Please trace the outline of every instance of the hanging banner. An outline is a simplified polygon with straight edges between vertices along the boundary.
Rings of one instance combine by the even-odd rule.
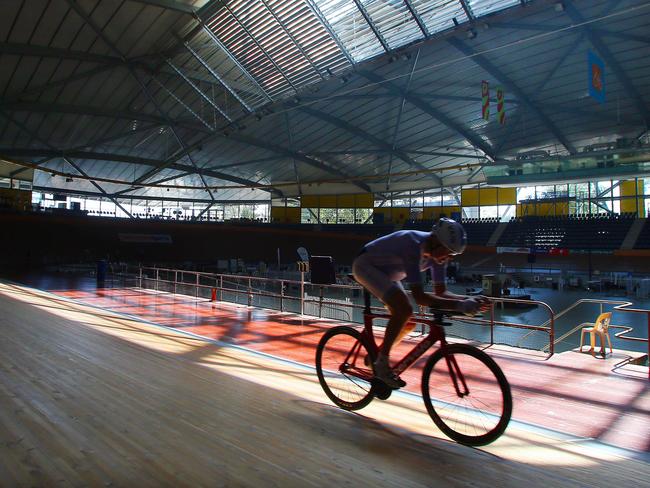
[[[483,80],[481,85],[482,99],[482,117],[485,121],[489,119],[489,85],[488,81]]]
[[[505,114],[504,97],[504,93],[503,89],[500,85],[496,90],[497,104],[498,120],[501,125],[505,124]]]
[[[589,91],[590,96],[600,103],[605,103],[605,67],[604,63],[596,54],[591,51],[588,51]]]

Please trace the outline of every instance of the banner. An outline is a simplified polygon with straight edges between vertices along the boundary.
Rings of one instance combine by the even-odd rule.
[[[604,63],[596,54],[591,51],[588,51],[589,91],[590,96],[600,103],[605,103],[605,67]]]
[[[496,90],[497,103],[498,119],[500,124],[503,125],[505,122],[505,114],[504,97],[504,93],[503,89],[500,85]]]
[[[489,85],[488,81],[483,80],[481,85],[482,101],[482,118],[487,121],[489,118]]]

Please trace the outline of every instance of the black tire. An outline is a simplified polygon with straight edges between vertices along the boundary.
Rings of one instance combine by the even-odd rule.
[[[450,438],[464,445],[479,446],[491,443],[503,433],[510,420],[512,412],[512,399],[510,386],[504,374],[494,360],[484,352],[472,346],[463,344],[453,344],[432,354],[423,370],[422,385],[423,399],[429,414],[437,426]],[[449,372],[446,355],[452,355],[463,374],[469,393],[462,397],[458,395]]]
[[[375,359],[360,332],[348,326],[339,326],[328,330],[321,339],[318,345],[316,353],[316,368],[320,384],[327,395],[336,405],[347,410],[357,410],[363,408],[372,401],[374,394],[371,382],[373,375],[371,363],[367,366],[364,362],[367,354],[373,363]],[[348,357],[356,345],[356,353]]]

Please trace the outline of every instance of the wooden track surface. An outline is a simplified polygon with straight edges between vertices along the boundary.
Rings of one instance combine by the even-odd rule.
[[[312,369],[244,350],[212,343],[22,287],[0,283],[0,486],[505,486],[648,486],[650,467],[645,461],[572,438],[566,439],[513,424],[499,441],[478,451],[446,440],[431,422],[419,398],[402,394],[386,402],[376,401],[357,414],[345,412],[329,404]]]

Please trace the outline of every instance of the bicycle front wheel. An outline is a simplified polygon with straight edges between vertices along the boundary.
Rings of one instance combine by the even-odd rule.
[[[453,344],[440,349],[430,357],[423,371],[422,386],[423,399],[429,414],[437,426],[450,438],[462,444],[473,446],[480,446],[493,442],[503,433],[509,422],[512,412],[512,399],[510,387],[504,374],[494,360],[484,352],[472,346],[461,344]]]
[[[321,339],[318,345],[316,355],[316,368],[320,384],[327,395],[336,405],[347,410],[358,410],[368,405],[374,396],[371,383],[373,377],[372,364],[375,358],[370,353],[370,349],[359,332],[351,327],[342,326],[329,329]]]

